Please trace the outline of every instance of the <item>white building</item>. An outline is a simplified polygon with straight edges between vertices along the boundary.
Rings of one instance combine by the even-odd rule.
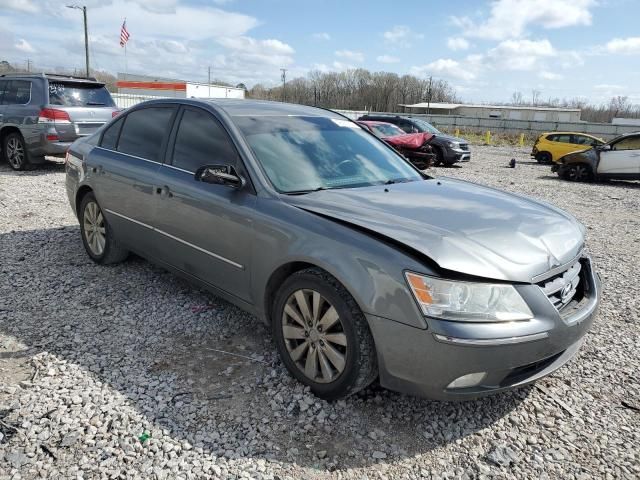
[[[429,113],[435,115],[445,115],[462,116],[476,118],[487,118],[511,120],[540,121],[565,122],[580,122],[581,109],[528,106],[516,106],[469,104],[447,103],[418,103],[410,105],[401,104],[407,113]]]
[[[204,83],[141,75],[137,75],[118,73],[117,87],[119,94],[145,96],[183,98],[236,98],[241,99],[245,98],[245,90],[241,88],[217,85]]]

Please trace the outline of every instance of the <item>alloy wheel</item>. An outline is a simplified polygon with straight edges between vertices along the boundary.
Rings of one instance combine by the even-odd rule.
[[[291,294],[286,303],[282,316],[282,331],[287,351],[299,370],[309,379],[318,383],[329,383],[335,381],[345,369],[347,352],[349,348],[347,338],[339,314],[333,305],[317,291],[308,289],[300,289]]]
[[[14,136],[9,138],[6,145],[6,153],[8,161],[14,169],[20,169],[24,165],[25,155],[24,147],[22,143],[19,138]]]
[[[91,201],[86,204],[83,216],[83,228],[88,246],[93,254],[98,257],[102,255],[104,251],[106,243],[106,228],[104,218],[100,208],[95,202]]]
[[[569,171],[569,178],[570,180],[578,182],[587,180],[589,176],[589,171],[587,167],[583,165],[574,165]]]

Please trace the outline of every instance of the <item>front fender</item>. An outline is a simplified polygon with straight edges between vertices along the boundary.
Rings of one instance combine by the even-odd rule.
[[[271,276],[284,266],[294,263],[303,263],[313,265],[330,273],[349,291],[364,313],[375,315],[424,329],[427,325],[406,285],[404,271],[408,269],[433,274],[432,269],[396,246],[342,224],[274,199],[261,198],[256,209],[259,213],[254,226],[255,234],[251,281],[253,300],[263,319],[268,318],[264,300]]]

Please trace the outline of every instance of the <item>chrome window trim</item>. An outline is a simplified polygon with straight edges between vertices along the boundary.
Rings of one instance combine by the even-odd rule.
[[[97,144],[94,148],[100,149],[108,152],[112,152],[127,156],[128,157],[133,158],[147,162],[159,165],[164,165],[160,162],[133,155],[117,150],[108,149],[103,147]]]
[[[244,266],[231,260],[193,244],[173,235],[156,228],[152,226],[129,217],[109,209],[103,209],[109,213],[142,226],[190,247],[235,267],[244,271]]]
[[[489,346],[510,345],[535,341],[544,339],[548,337],[548,332],[542,332],[534,334],[521,336],[489,339],[476,339],[452,337],[445,335],[437,334],[433,334],[436,340],[440,342],[457,345],[474,346]]]
[[[179,171],[193,175],[196,173],[185,169],[179,168],[181,167],[176,167],[172,165],[164,163],[163,166]]]

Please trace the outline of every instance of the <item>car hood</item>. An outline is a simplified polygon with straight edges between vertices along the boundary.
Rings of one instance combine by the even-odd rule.
[[[427,256],[444,269],[485,278],[521,282],[531,282],[533,278],[569,261],[579,255],[584,243],[584,227],[570,215],[548,204],[467,182],[451,179],[439,178],[421,181],[381,186],[320,191],[300,196],[285,197],[285,201],[304,210],[351,224],[397,241]]]
[[[442,133],[438,133],[437,135],[436,133],[436,138],[442,141],[447,142],[452,142],[465,144],[469,142],[468,141],[464,139],[452,136]]]
[[[416,133],[414,134],[408,134],[385,137],[384,136],[384,140],[388,143],[394,146],[407,148],[410,149],[418,149],[426,143],[430,142],[436,135],[429,133]]]

